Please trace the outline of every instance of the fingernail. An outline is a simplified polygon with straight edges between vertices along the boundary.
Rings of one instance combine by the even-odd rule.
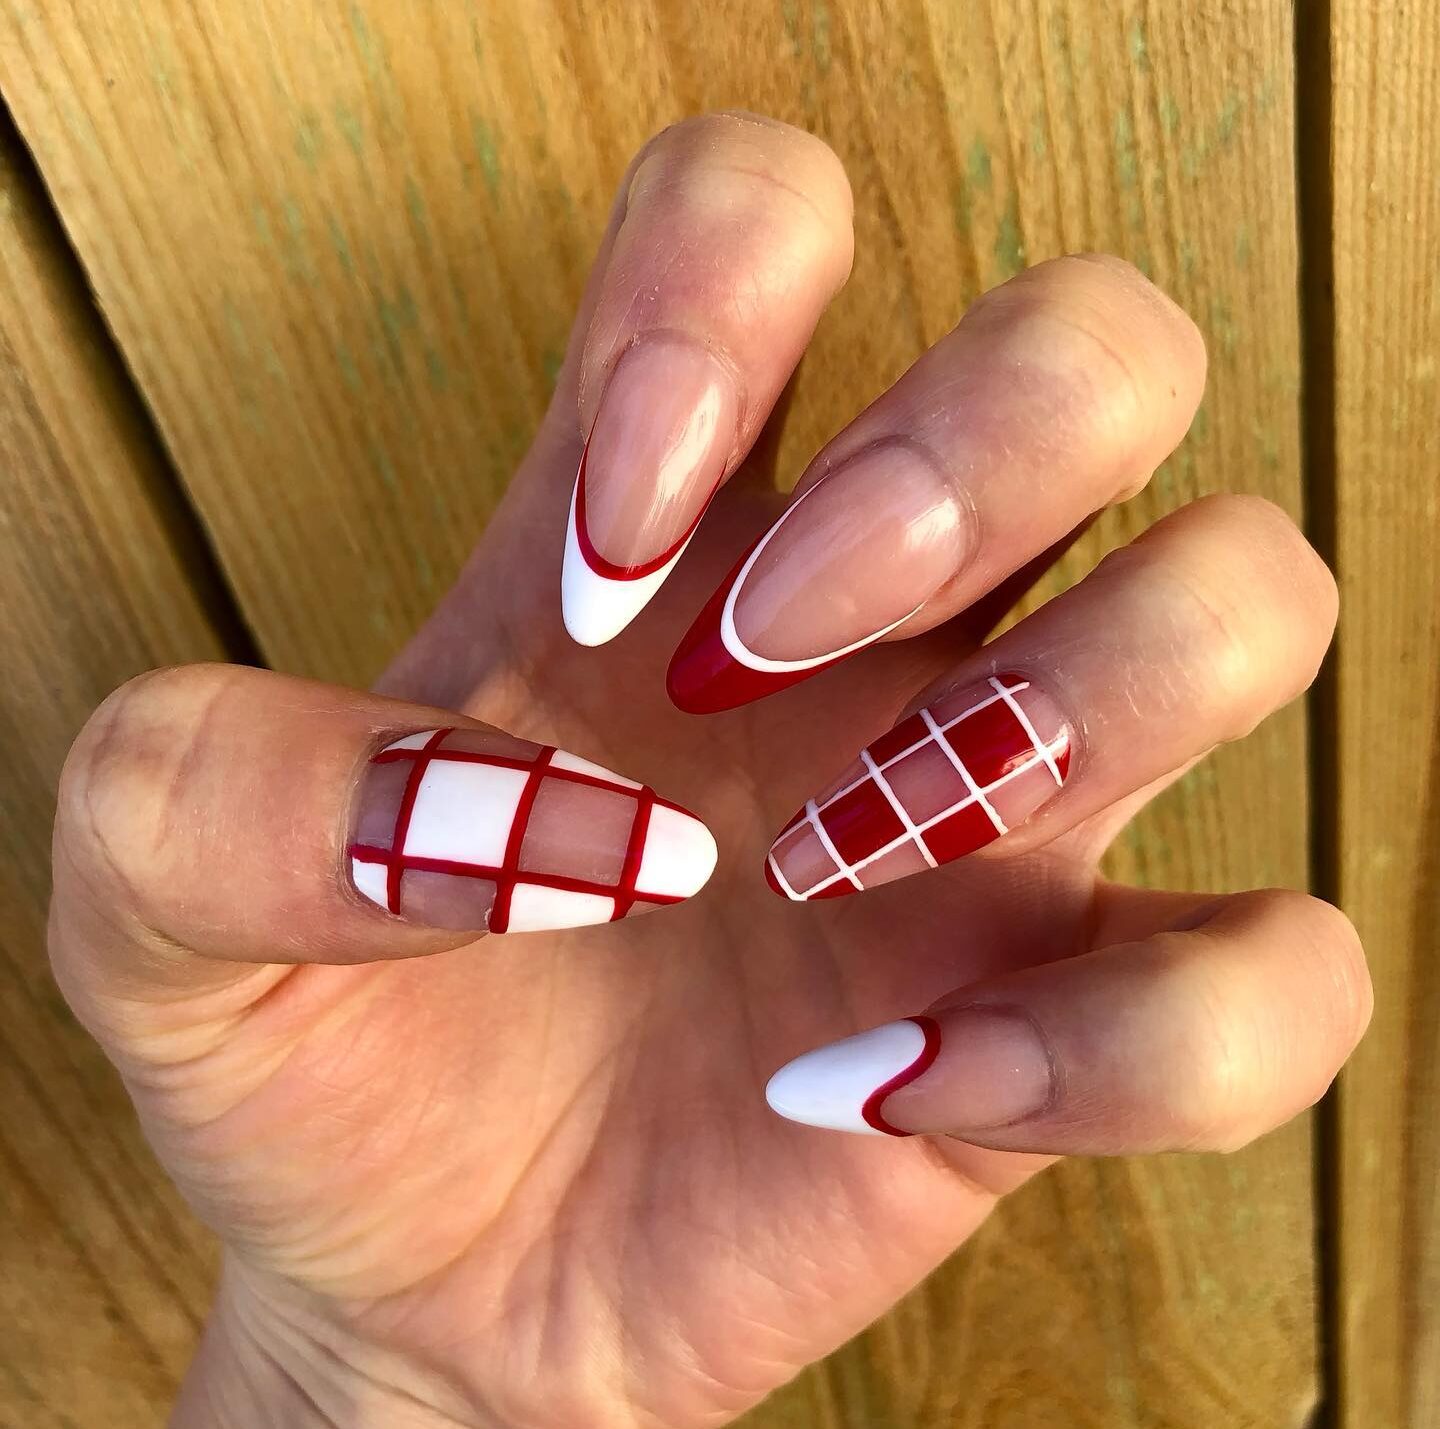
[[[802,681],[880,639],[918,611],[963,566],[973,542],[973,520],[930,457],[906,441],[875,443],[826,475],[794,502],[743,559],[711,599],[677,649],[667,677],[672,702],[690,713],[709,713],[738,706]]]
[[[939,1025],[928,1017],[914,1017],[886,1024],[811,1051],[789,1062],[772,1076],[765,1090],[770,1108],[788,1119],[817,1127],[868,1134],[909,1135],[884,1118],[882,1107],[890,1095],[927,1071],[940,1051]]]
[[[400,917],[432,927],[498,933],[575,927],[611,921],[634,911],[679,902],[699,891],[714,868],[718,850],[704,823],[648,788],[554,747],[542,747],[489,730],[435,729],[396,739],[371,757],[359,796],[354,836],[348,850],[353,885],[364,898]]]
[[[704,346],[678,335],[650,334],[625,351],[609,377],[582,456],[571,505],[562,575],[562,612],[567,629],[576,642],[589,646],[605,643],[623,630],[659,589],[684,550],[720,482],[735,438],[739,401],[731,375]]]
[[[974,1135],[1008,1126],[1045,1110],[1055,1095],[1055,1072],[1050,1051],[1032,1020],[1013,1009],[978,1004],[885,1025],[800,1056],[776,1073],[766,1090],[771,1108],[792,1120],[826,1128],[901,1136],[928,1133]]]
[[[1069,769],[1073,733],[1061,709],[1049,695],[1023,674],[1005,673],[946,695],[905,719],[867,747],[833,785],[803,806],[777,837],[766,860],[766,877],[774,891],[796,901],[843,896],[955,860],[995,840],[1035,813],[1063,787]]]

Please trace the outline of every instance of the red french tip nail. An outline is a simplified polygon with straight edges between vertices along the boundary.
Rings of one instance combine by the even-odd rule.
[[[726,615],[736,586],[751,562],[751,558],[766,538],[760,539],[745,553],[709,600],[675,650],[667,672],[666,685],[671,702],[684,713],[711,714],[739,707],[799,683],[838,662],[846,656],[793,662],[791,668],[780,669],[760,668],[762,662],[740,642],[733,630],[733,609]]]

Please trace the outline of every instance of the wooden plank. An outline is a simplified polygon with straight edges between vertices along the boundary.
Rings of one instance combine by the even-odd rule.
[[[1213,349],[1212,389],[1192,438],[1141,500],[1109,519],[1065,566],[1068,576],[1175,504],[1211,488],[1259,490],[1298,511],[1298,353],[1290,6],[1043,0],[1017,5],[746,0],[723,8],[688,0],[568,7],[258,1],[242,14],[219,0],[151,0],[142,7],[56,0],[41,23],[23,0],[0,2],[0,81],[261,641],[278,664],[338,679],[371,677],[456,571],[538,417],[613,186],[632,150],[664,122],[702,108],[741,103],[814,128],[844,157],[857,194],[858,262],[801,375],[779,457],[787,472],[954,321],[970,296],[1033,260],[1068,249],[1099,246],[1131,256],[1197,314]],[[969,1249],[878,1327],[755,1414],[754,1426],[794,1425],[1191,1426],[1302,1424],[1316,1394],[1310,1131],[1304,1120],[1239,1157],[1070,1166],[1019,1195]],[[1306,880],[1305,725],[1294,710],[1185,780],[1121,846],[1114,870],[1159,884],[1214,887]]]
[[[1433,952],[1440,905],[1440,507],[1433,438],[1440,423],[1440,302],[1434,282],[1440,263],[1440,143],[1440,14],[1431,6],[1392,6],[1337,0],[1332,9],[1329,51],[1334,113],[1329,175],[1333,194],[1335,531],[1343,615],[1337,667],[1338,892],[1364,936],[1376,983],[1376,1020],[1340,1082],[1333,1217],[1336,1258],[1338,1421],[1345,1429],[1431,1425],[1440,1421],[1440,979]]]
[[[0,130],[0,480],[0,739],[7,753],[0,816],[0,903],[6,918],[0,949],[0,1220],[0,1425],[44,1429],[99,1423],[130,1429],[151,1425],[172,1392],[206,1303],[211,1261],[208,1242],[152,1161],[116,1078],[93,1043],[70,1019],[49,977],[43,944],[54,783],[69,743],[94,705],[116,684],[150,665],[225,654],[195,580],[205,567],[185,531],[146,423],[14,133]]]

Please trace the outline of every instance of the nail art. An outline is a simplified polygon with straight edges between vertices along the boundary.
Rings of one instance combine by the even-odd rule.
[[[699,891],[716,864],[716,842],[701,821],[648,788],[560,749],[533,745],[492,731],[442,728],[397,738],[372,757],[360,798],[355,836],[348,849],[352,882],[362,896],[390,913],[432,926],[505,932],[575,927],[616,920],[639,908],[677,903]]]
[[[689,340],[654,334],[626,351],[611,376],[581,456],[569,512],[562,576],[562,614],[571,637],[587,647],[604,643],[621,632],[656,594],[685,550],[723,478],[735,428],[737,404],[732,381],[712,355]]]
[[[861,751],[859,758],[829,790],[806,803],[777,837],[766,859],[766,879],[774,891],[794,901],[839,897],[957,859],[984,846],[1033,814],[1062,788],[1070,769],[1071,729],[1057,704],[1025,676],[1007,672],[953,693],[916,712]]]
[[[895,1091],[919,1078],[933,1063],[941,1048],[940,1026],[930,1017],[917,1016],[886,1024],[814,1050],[791,1061],[773,1075],[766,1087],[766,1099],[773,1110],[790,1120],[828,1129],[901,1137],[910,1135],[887,1121],[883,1113],[884,1102]]]
[[[974,540],[974,522],[950,481],[929,456],[907,442],[889,439],[874,443],[829,472],[797,498],[736,566],[684,637],[671,662],[666,682],[673,702],[688,713],[707,713],[732,708],[791,686],[874,644],[916,615],[965,562]]]

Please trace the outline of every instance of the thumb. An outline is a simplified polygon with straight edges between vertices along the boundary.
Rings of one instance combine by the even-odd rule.
[[[530,743],[451,713],[244,667],[198,665],[143,674],[111,695],[81,731],[62,774],[55,834],[51,946],[56,975],[82,1020],[92,1020],[107,1004],[162,1003],[260,975],[255,965],[350,964],[425,955],[460,946],[483,933],[566,928],[603,922],[689,897],[705,883],[716,861],[715,843],[702,822],[650,789],[569,753]]]

